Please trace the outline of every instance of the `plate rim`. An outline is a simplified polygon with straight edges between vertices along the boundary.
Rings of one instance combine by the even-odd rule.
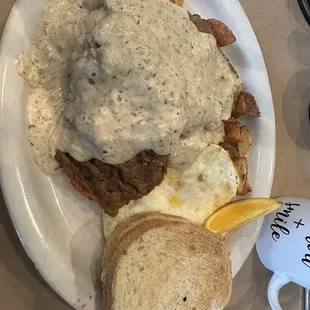
[[[12,194],[9,190],[5,182],[5,178],[7,166],[0,166],[0,183],[5,203],[15,230],[27,254],[34,264],[39,273],[43,278],[56,293],[64,299],[67,303],[76,308],[80,306],[76,302],[70,299],[53,283],[49,280],[49,276],[41,266],[36,263],[36,257],[31,248],[27,246],[27,238],[22,234],[21,229],[15,214],[18,210],[12,205],[11,196]],[[264,69],[266,73],[270,91],[272,104],[272,115],[268,115],[272,118],[273,124],[272,122],[273,131],[270,138],[273,140],[272,157],[269,162],[270,172],[269,176],[265,178],[268,179],[269,191],[268,195],[270,195],[272,187],[274,175],[275,167],[276,134],[275,117],[274,107],[268,72],[265,63],[264,56],[262,52],[253,28],[250,22],[249,23],[251,28],[259,49],[264,65],[265,65]],[[0,149],[0,164],[4,163],[4,159],[7,155],[4,151],[2,135],[3,119],[3,115],[4,97],[3,93],[5,86],[5,70],[2,71],[0,78],[0,102],[1,107],[0,116],[0,130],[1,134]],[[0,47],[0,69],[4,69],[3,52],[3,48],[9,41],[9,30],[13,25],[13,14],[18,4],[15,3],[9,15],[1,38]],[[263,218],[256,221],[257,233],[256,240],[263,223]],[[245,16],[248,19],[247,15],[239,1],[236,1],[236,5],[239,5]],[[244,260],[243,265],[255,244],[255,242]]]

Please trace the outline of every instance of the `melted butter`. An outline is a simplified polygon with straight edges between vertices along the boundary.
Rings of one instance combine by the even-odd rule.
[[[177,208],[181,206],[182,206],[183,202],[183,199],[176,195],[170,195],[168,198],[169,207],[170,206],[174,208]]]
[[[83,161],[95,158],[111,164],[123,163],[145,149],[151,149],[160,155],[171,154],[169,167],[184,168],[191,164],[211,143],[219,143],[223,138],[223,126],[222,121],[230,117],[235,92],[240,85],[240,81],[216,45],[215,39],[211,35],[200,33],[189,19],[187,11],[165,0],[89,0],[85,1],[69,0],[52,0],[45,9],[35,30],[32,51],[20,56],[18,62],[18,70],[28,83],[31,89],[28,102],[29,137],[35,161],[46,173],[53,173],[57,167],[54,156],[57,149],[68,152],[78,160]]]

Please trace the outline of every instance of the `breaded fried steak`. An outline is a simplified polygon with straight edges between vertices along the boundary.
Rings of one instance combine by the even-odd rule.
[[[132,200],[138,199],[152,191],[154,187],[161,183],[167,170],[167,166],[168,156],[158,156],[152,151],[145,151],[140,153],[124,164],[114,165],[107,164],[95,159],[85,162],[80,162],[76,160],[68,154],[58,151],[56,157],[60,164],[67,174],[73,186],[85,197],[96,202],[111,216],[116,216],[118,213],[118,209],[127,204]]]

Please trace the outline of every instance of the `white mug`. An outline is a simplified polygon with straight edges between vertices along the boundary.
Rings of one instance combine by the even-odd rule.
[[[304,199],[289,197],[281,197],[276,200],[283,202],[282,207],[276,211],[266,216],[259,236],[256,245],[257,251],[260,259],[267,269],[274,271],[274,274],[269,284],[268,291],[268,298],[270,305],[273,310],[282,310],[278,298],[279,292],[282,287],[289,282],[293,282],[310,290],[310,201]]]

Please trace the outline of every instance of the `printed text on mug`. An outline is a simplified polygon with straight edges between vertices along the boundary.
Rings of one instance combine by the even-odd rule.
[[[287,218],[289,218],[290,214],[295,210],[294,207],[299,206],[300,206],[300,204],[296,204],[289,202],[288,202],[284,204],[288,207],[284,210],[276,213],[276,218],[275,216],[274,223],[270,227],[272,231],[272,237],[274,241],[276,241],[281,238],[281,234],[288,235],[290,234],[290,230],[286,227],[287,222]]]
[[[309,253],[305,254],[304,259],[303,257],[302,261],[309,269],[310,267],[310,236],[307,236],[305,239],[307,243],[307,248],[309,251]]]

